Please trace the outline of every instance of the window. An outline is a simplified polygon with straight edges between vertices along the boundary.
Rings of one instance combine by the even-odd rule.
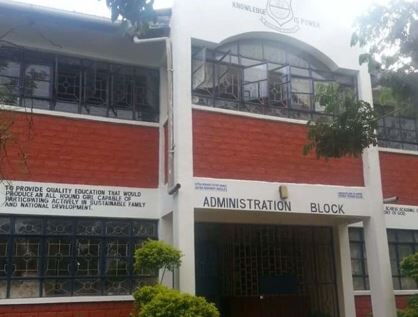
[[[159,96],[159,74],[158,70],[114,64],[91,60],[62,56],[7,47],[0,47],[0,90],[7,91],[7,97],[0,101],[2,103],[30,108],[34,108],[115,118],[153,122],[158,122]]]
[[[377,109],[381,118],[378,122],[378,135],[379,145],[386,147],[407,150],[418,151],[418,121],[415,115],[402,115],[395,111],[389,107],[377,107]]]
[[[214,49],[196,46],[192,48],[192,91],[194,104],[276,116],[304,119],[312,119],[316,116],[323,115],[324,108],[314,101],[320,84],[338,83],[356,93],[356,82],[354,76],[332,73],[319,61],[308,55],[273,41],[263,40],[241,40],[236,42],[226,44]]]
[[[418,287],[412,279],[406,277],[401,274],[400,264],[404,257],[418,252],[418,231],[406,230],[398,230],[388,229],[388,237],[392,275],[394,289],[399,290],[418,289]],[[369,289],[367,266],[367,262],[365,250],[365,246],[363,234],[363,229],[359,228],[350,228],[350,245],[354,290],[365,290]]]
[[[15,298],[69,296],[116,295],[130,294],[138,284],[154,282],[155,274],[148,272],[135,272],[133,268],[133,256],[135,248],[141,245],[143,241],[150,238],[154,239],[158,238],[156,221],[140,220],[96,219],[89,218],[0,216],[0,298]]]

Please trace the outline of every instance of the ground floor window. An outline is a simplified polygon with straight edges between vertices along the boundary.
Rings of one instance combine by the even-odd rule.
[[[133,258],[134,250],[142,244],[144,240],[151,238],[155,240],[158,236],[156,221],[140,220],[126,220],[103,218],[36,217],[20,216],[0,216],[0,298],[17,298],[63,296],[129,295],[138,284],[152,282],[155,274],[148,272],[135,272],[133,268]]]
[[[402,275],[400,267],[400,264],[404,257],[418,252],[418,231],[408,230],[396,230],[390,229],[387,231],[388,237],[392,274],[393,284],[394,290],[399,290],[418,289],[418,287],[415,281]],[[365,249],[364,237],[362,228],[350,228],[350,242],[351,256],[354,290],[369,290],[369,284],[367,268],[367,259]]]

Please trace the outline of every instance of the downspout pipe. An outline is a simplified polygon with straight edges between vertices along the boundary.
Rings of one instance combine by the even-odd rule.
[[[155,38],[141,39],[134,35],[133,39],[133,43],[137,44],[150,43],[161,42],[165,42],[166,53],[167,75],[167,80],[168,94],[167,92],[168,106],[167,112],[168,120],[169,140],[168,167],[168,188],[171,189],[175,187],[174,182],[174,161],[175,149],[174,132],[173,95],[173,69],[172,46],[171,41],[169,37],[161,37]],[[178,187],[177,190],[181,187]]]

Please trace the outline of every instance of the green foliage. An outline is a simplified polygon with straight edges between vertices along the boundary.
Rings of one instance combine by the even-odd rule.
[[[356,31],[352,37],[352,45],[358,45],[367,49],[367,53],[360,56],[359,63],[368,63],[370,72],[375,73],[379,85],[391,88],[393,96],[402,107],[409,107],[418,108],[418,18],[418,2],[413,0],[394,0],[386,5],[374,5],[369,12],[363,16],[359,18],[356,24]]]
[[[417,282],[418,282],[418,253],[415,253],[404,258],[401,263],[401,268],[402,274],[413,279]]]
[[[375,131],[377,127],[377,115],[370,104],[360,100],[357,100],[353,93],[344,89],[340,85],[333,84],[320,86],[316,99],[321,105],[325,107],[325,115],[316,121],[308,121],[308,137],[309,143],[304,146],[303,152],[305,156],[313,150],[315,151],[317,158],[340,158],[346,156],[352,156],[356,157],[362,154],[363,150],[371,145],[377,145],[377,137]]]
[[[142,247],[137,249],[135,252],[135,267],[137,271],[145,270],[146,271],[154,271],[162,269],[171,271],[177,268],[181,265],[181,260],[182,254],[180,251],[168,244],[163,241],[149,240],[144,243]]]
[[[413,279],[418,283],[418,253],[416,253],[411,255],[404,258],[401,263],[401,268],[402,274]],[[414,295],[409,298],[407,307],[397,313],[399,317],[418,317],[418,295]]]
[[[111,10],[111,18],[113,22],[121,18],[122,23],[122,27],[127,34],[134,35],[142,35],[146,34],[150,27],[150,24],[154,22],[156,18],[156,14],[153,7],[154,0],[106,0],[106,4]]]
[[[207,302],[204,298],[182,293],[178,291],[159,285],[154,286],[146,286],[139,289],[134,293],[135,302],[140,312],[138,316],[143,317],[219,317],[219,312],[213,304]]]

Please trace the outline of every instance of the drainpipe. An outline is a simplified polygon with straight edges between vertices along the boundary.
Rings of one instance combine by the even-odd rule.
[[[169,193],[176,192],[179,188],[174,188],[174,168],[174,156],[175,150],[173,116],[173,70],[172,51],[172,47],[171,42],[169,37],[162,37],[145,39],[141,39],[136,36],[133,39],[133,43],[137,44],[159,42],[165,42],[166,52],[167,74],[167,86],[168,94],[167,92],[168,106],[167,112],[168,118],[169,146],[168,163],[168,189]]]

